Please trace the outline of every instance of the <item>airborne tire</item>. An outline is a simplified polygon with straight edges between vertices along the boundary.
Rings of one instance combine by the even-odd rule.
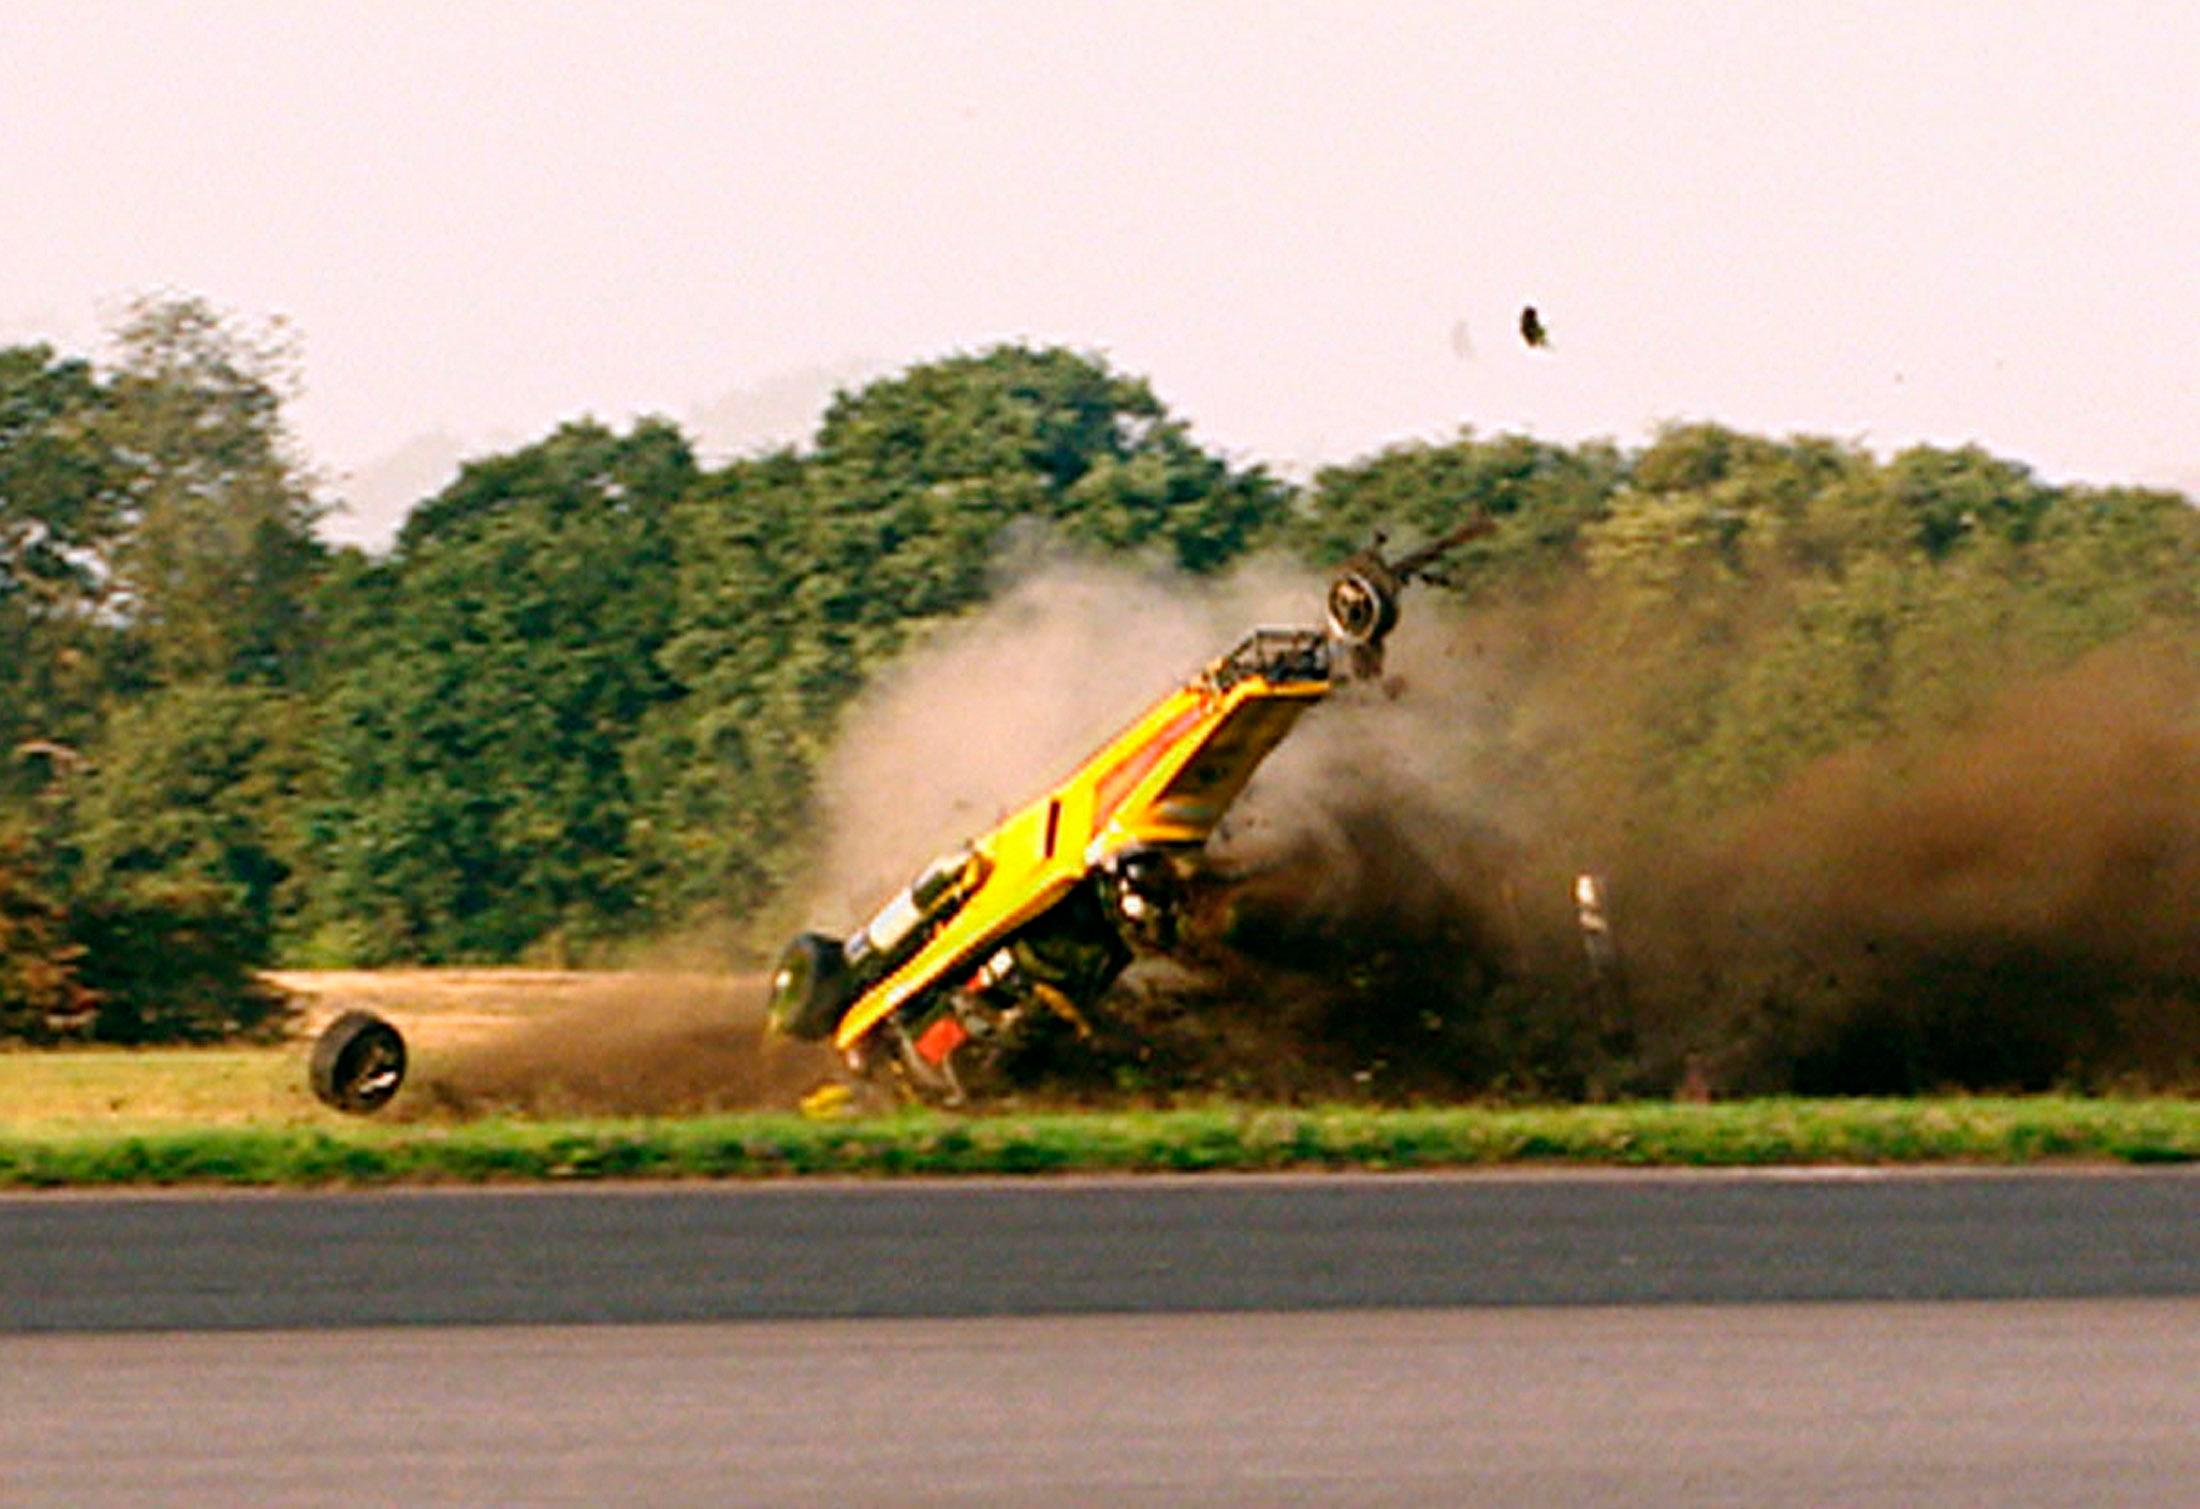
[[[369,1012],[351,1009],[338,1016],[315,1041],[310,1060],[309,1080],[314,1096],[326,1105],[351,1114],[369,1114],[386,1105],[402,1085],[408,1060],[404,1042],[394,1025]]]
[[[1351,646],[1379,646],[1398,622],[1397,580],[1379,569],[1372,570],[1348,565],[1331,582],[1326,602],[1329,632]]]
[[[771,1025],[790,1036],[812,1041],[827,1037],[845,1013],[848,1003],[846,958],[840,941],[822,934],[806,932],[796,936],[782,953],[772,984],[769,1011]]]

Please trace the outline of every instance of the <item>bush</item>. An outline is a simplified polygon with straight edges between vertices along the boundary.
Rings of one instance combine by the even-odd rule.
[[[69,937],[65,912],[47,896],[19,840],[0,836],[0,1040],[49,1043],[86,1024],[93,1002],[77,975],[79,949]]]
[[[277,1035],[296,1012],[294,1000],[253,973],[253,932],[220,890],[206,885],[181,884],[88,900],[74,908],[69,920],[82,983],[93,998],[91,1033],[99,1041],[125,1044],[205,1042]]]

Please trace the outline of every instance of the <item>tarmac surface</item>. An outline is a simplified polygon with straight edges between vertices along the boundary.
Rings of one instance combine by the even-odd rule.
[[[306,1503],[1211,1504],[2176,1504],[2200,1481],[2200,1175],[2193,1172],[1821,1173],[1770,1175],[1583,1174],[603,1188],[350,1195],[43,1196],[0,1200],[0,1504]]]
[[[688,1322],[765,1319],[1524,1305],[2200,1296],[2200,1171],[1796,1172],[1783,1174],[1629,1173],[1226,1177],[620,1186],[313,1195],[257,1193],[0,1198],[0,1331]]]

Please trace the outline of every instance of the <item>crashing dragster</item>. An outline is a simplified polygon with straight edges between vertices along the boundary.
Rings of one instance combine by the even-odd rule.
[[[1086,1034],[1095,1004],[1136,955],[1167,952],[1175,943],[1191,867],[1226,811],[1305,711],[1345,682],[1377,679],[1403,589],[1447,550],[1491,526],[1481,518],[1393,562],[1376,545],[1347,561],[1329,584],[1325,627],[1259,629],[1162,698],[1056,785],[968,844],[937,859],[846,940],[806,931],[787,944],[771,982],[767,1021],[780,1034],[831,1044],[852,1076],[891,1076],[921,1099],[964,1101],[1029,1024],[1052,1016]]]

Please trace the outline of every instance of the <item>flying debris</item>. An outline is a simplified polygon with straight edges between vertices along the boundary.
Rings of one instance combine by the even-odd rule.
[[[1532,348],[1540,349],[1548,347],[1548,334],[1534,305],[1526,305],[1521,312],[1519,322],[1520,333],[1525,343]]]

